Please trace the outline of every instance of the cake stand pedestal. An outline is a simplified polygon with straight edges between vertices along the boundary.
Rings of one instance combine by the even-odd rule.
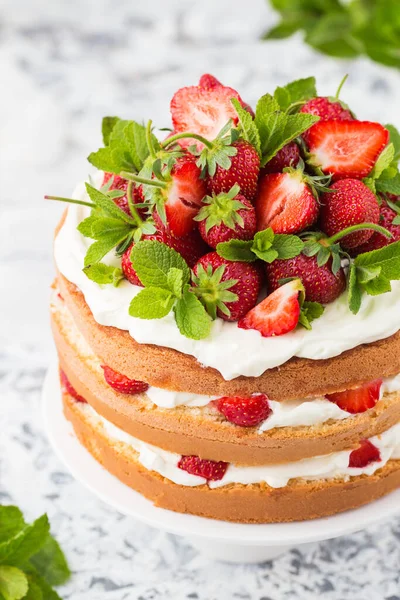
[[[86,450],[77,440],[70,424],[63,415],[57,364],[49,369],[43,388],[42,405],[45,428],[51,443],[57,455],[76,479],[106,503],[122,513],[131,516],[156,528],[184,537],[193,545],[210,558],[236,563],[256,563],[272,559],[291,548],[305,544],[330,539],[355,532],[380,521],[400,514],[400,489],[367,506],[330,517],[304,522],[273,524],[245,524],[224,522],[186,514],[182,514],[156,507],[148,500],[122,483],[104,469]]]

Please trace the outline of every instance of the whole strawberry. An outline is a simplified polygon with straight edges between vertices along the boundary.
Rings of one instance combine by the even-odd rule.
[[[201,258],[193,268],[193,289],[205,306],[209,314],[214,318],[218,315],[222,319],[229,321],[237,321],[251,309],[256,304],[261,288],[263,279],[261,270],[257,264],[234,261],[229,261],[221,257],[215,252],[210,252]]]
[[[273,413],[268,401],[268,397],[264,394],[260,393],[247,397],[242,397],[238,396],[232,397],[223,397],[214,401],[214,405],[225,417],[228,421],[242,427],[255,427],[268,418]]]
[[[115,371],[108,366],[102,364],[101,368],[103,369],[105,381],[115,390],[121,393],[133,395],[139,394],[143,393],[148,390],[149,386],[147,383],[141,381],[129,379],[129,378]]]
[[[291,172],[268,174],[261,178],[256,199],[257,227],[258,231],[271,227],[275,233],[284,233],[291,234],[299,232],[311,226],[317,218],[319,206],[311,188],[303,179],[303,175],[299,169]]]
[[[216,248],[217,244],[221,242],[226,242],[232,239],[251,240],[256,232],[256,216],[255,209],[249,200],[239,193],[239,186],[235,185],[228,193],[221,193],[216,196],[207,196],[203,201],[203,205],[195,219],[198,223],[199,232],[205,242],[211,247]]]
[[[116,190],[123,191],[126,193],[122,196],[113,198],[114,203],[127,214],[131,216],[131,211],[129,205],[127,195],[128,181],[120,176],[109,173],[104,173],[103,186],[107,184],[110,180],[112,178],[111,184],[109,186],[109,191]],[[145,202],[142,185],[133,184],[131,187],[132,200],[133,204],[141,204]],[[146,207],[139,207],[137,210],[139,214],[143,219],[146,215]]]
[[[378,232],[374,232],[373,234],[367,242],[361,245],[356,247],[352,253],[352,255],[356,255],[378,249],[400,240],[400,224],[393,224],[394,219],[398,218],[399,212],[390,207],[385,199],[381,197],[379,224],[388,230],[392,234],[393,238],[388,238]],[[394,202],[398,201],[400,197],[391,197],[389,201]]]
[[[256,195],[258,179],[260,170],[260,158],[255,148],[249,142],[242,140],[238,140],[231,145],[238,151],[235,155],[230,157],[231,165],[227,170],[217,164],[215,174],[207,177],[207,185],[209,193],[218,194],[222,192],[228,192],[236,184],[240,186],[240,193],[245,196],[248,200],[252,201]]]
[[[190,267],[193,267],[199,259],[209,251],[209,248],[203,240],[197,230],[195,230],[183,237],[174,237],[169,230],[163,227],[159,219],[155,220],[159,228],[157,232],[153,234],[142,235],[142,240],[157,240],[176,250],[184,259]],[[135,285],[142,286],[142,285],[133,267],[130,256],[133,245],[132,243],[129,248],[124,252],[121,258],[121,268],[126,279],[131,283]]]
[[[225,474],[228,467],[228,463],[221,461],[215,461],[203,459],[196,456],[182,456],[177,465],[179,468],[191,474],[213,481],[221,480]]]
[[[290,142],[290,143],[281,148],[273,158],[265,164],[265,165],[261,170],[261,175],[273,173],[281,173],[284,168],[291,167],[296,167],[300,160],[300,153],[298,145],[294,142]]]
[[[342,230],[353,225],[365,223],[371,223],[378,224],[380,213],[378,201],[375,195],[364,183],[357,179],[344,179],[336,182],[330,187],[330,191],[323,194],[321,198],[320,223],[321,230],[329,236],[332,236]],[[341,239],[340,243],[343,248],[348,249],[355,248],[368,241],[373,234],[373,231],[368,229],[352,233]]]
[[[300,110],[300,112],[319,116],[321,121],[334,120],[353,120],[353,116],[348,109],[344,108],[342,104],[338,101],[333,101],[326,97],[316,97],[305,103]],[[302,136],[308,146],[310,128],[309,130],[302,134]]]
[[[332,262],[331,258],[325,265],[318,266],[316,256],[306,256],[302,254],[290,259],[278,259],[269,264],[265,264],[268,287],[272,292],[280,287],[280,281],[287,278],[299,277],[302,282],[305,289],[306,300],[326,304],[332,302],[342,294],[346,287],[346,282],[345,273],[341,267],[335,275],[332,271]]]

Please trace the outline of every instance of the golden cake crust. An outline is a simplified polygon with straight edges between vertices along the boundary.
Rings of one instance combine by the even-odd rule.
[[[342,450],[358,447],[360,439],[368,438],[383,432],[400,421],[400,393],[386,395],[373,409],[341,421],[333,421],[314,427],[286,427],[258,433],[256,428],[239,427],[214,417],[213,412],[206,408],[177,407],[172,409],[159,408],[147,399],[145,395],[132,396],[116,392],[105,381],[101,370],[79,344],[73,322],[64,307],[60,310],[53,306],[52,313],[52,327],[61,367],[78,393],[83,396],[98,413],[124,431],[141,440],[178,454],[193,454],[205,459],[218,460],[246,465],[271,464],[289,462]]]
[[[156,506],[183,513],[187,513],[221,520],[248,523],[268,523],[306,520],[328,516],[364,505],[392,491],[400,486],[400,460],[391,460],[381,469],[371,476],[355,477],[346,482],[339,480],[322,480],[310,482],[292,481],[287,487],[275,489],[264,484],[250,485],[233,484],[215,489],[209,489],[207,485],[195,487],[188,487],[176,484],[151,471],[146,470],[137,460],[137,454],[123,443],[113,443],[99,428],[94,426],[86,416],[79,403],[64,394],[63,399],[65,416],[70,420],[79,440],[98,462],[121,481],[153,502]]]

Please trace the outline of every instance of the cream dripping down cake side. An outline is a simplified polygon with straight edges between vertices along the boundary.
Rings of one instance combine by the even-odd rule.
[[[400,136],[394,126],[361,120],[338,96],[319,97],[312,76],[265,93],[252,109],[235,89],[224,85],[211,75],[202,75],[198,85],[180,88],[170,101],[172,123],[142,123],[106,116],[102,122],[103,146],[87,158],[96,170],[86,183],[79,184],[71,199],[48,196],[69,203],[55,234],[56,277],[51,303],[51,321],[59,359],[64,411],[80,442],[109,472],[162,508],[224,520],[251,523],[297,521],[330,515],[366,504],[400,486],[400,179],[398,168]]]

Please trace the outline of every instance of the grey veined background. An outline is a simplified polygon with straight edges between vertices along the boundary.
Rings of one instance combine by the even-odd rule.
[[[236,89],[252,104],[260,95],[289,80],[315,73],[321,94],[333,94],[346,71],[350,76],[342,95],[360,117],[400,125],[400,74],[363,59],[353,63],[339,62],[315,53],[296,37],[283,42],[259,42],[260,35],[276,18],[263,0],[147,0],[98,0],[94,2],[75,0],[0,0],[0,288],[0,502],[20,504],[29,518],[47,511],[75,574],[61,595],[76,600],[168,599],[217,600],[312,600],[322,597],[328,600],[400,600],[400,520],[348,537],[299,549],[265,565],[236,567],[211,563],[176,537],[157,532],[111,510],[72,480],[49,448],[42,429],[38,401],[45,370],[53,351],[48,325],[47,306],[53,271],[51,250],[52,234],[62,207],[42,201],[43,194],[69,195],[77,181],[86,177],[90,169],[85,157],[100,144],[100,120],[106,113],[142,120],[151,117],[157,126],[169,126],[169,101],[176,88],[196,83],[201,73],[209,71]]]

